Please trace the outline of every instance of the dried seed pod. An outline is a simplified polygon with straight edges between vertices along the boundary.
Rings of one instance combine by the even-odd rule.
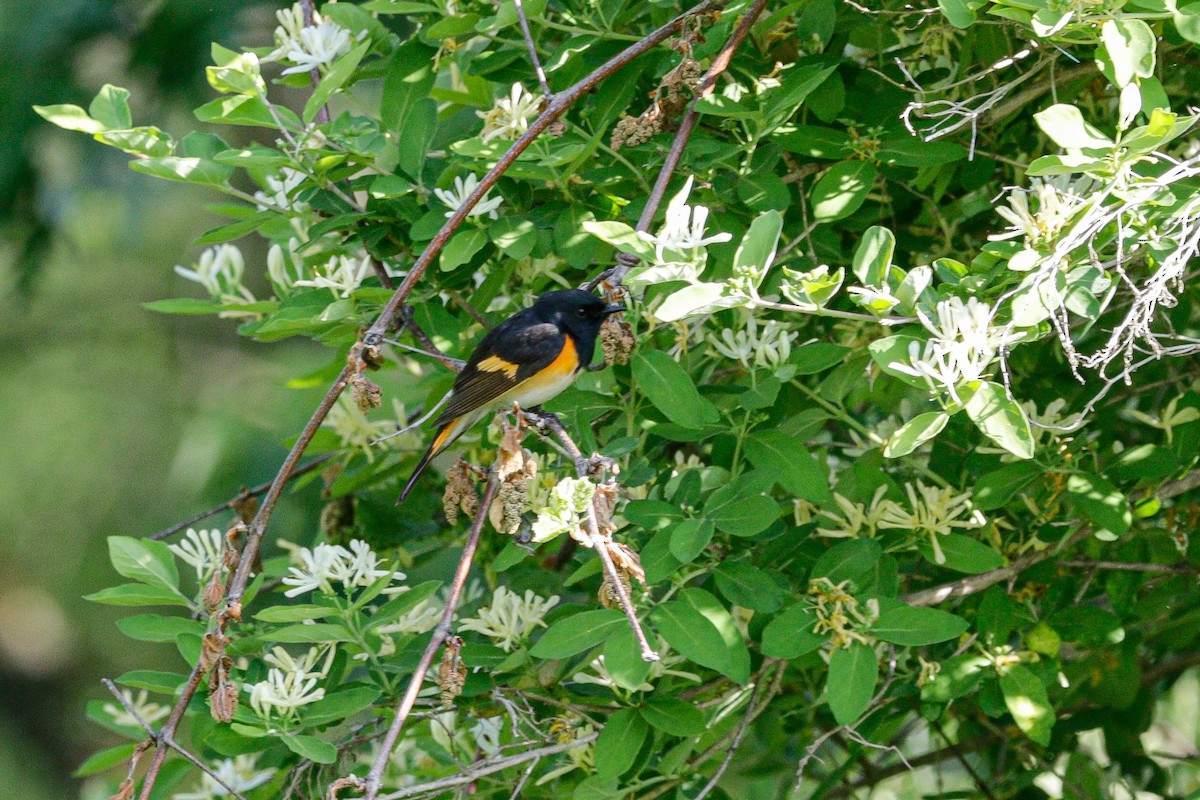
[[[243,486],[241,493],[230,504],[231,509],[232,508],[242,522],[248,524],[252,521],[258,510],[259,506],[258,499],[250,493],[248,487]]]
[[[355,501],[353,495],[347,495],[327,503],[322,510],[320,518],[320,529],[326,540],[332,543],[343,543],[350,539],[354,530],[356,516],[355,511]]]
[[[615,586],[610,576],[606,573],[603,581],[598,592],[598,598],[601,604],[606,608],[620,607],[619,595]],[[632,596],[632,585],[628,574],[622,570],[618,570],[618,578],[621,584],[624,588],[627,596]]]
[[[198,664],[198,668],[201,674],[206,674],[213,670],[225,656],[225,648],[229,639],[216,632],[209,632],[203,637],[201,653]]]
[[[615,315],[610,315],[603,323],[600,330],[600,336],[604,361],[606,365],[618,364],[623,365],[629,362],[630,356],[636,345],[636,340],[633,334],[631,324]]]
[[[478,510],[479,498],[474,486],[471,481],[471,471],[469,466],[466,462],[459,460],[447,473],[447,483],[443,496],[443,510],[447,519],[451,525],[457,524],[460,512],[469,517],[473,517]]]
[[[239,692],[238,685],[231,681],[221,680],[215,687],[210,688],[209,699],[211,716],[215,721],[225,723],[231,722],[237,710],[239,702]]]
[[[614,564],[621,570],[622,574],[627,573],[635,578],[645,586],[646,582],[645,573],[640,561],[639,554],[627,545],[618,542],[608,541],[607,547]]]
[[[382,404],[382,392],[379,386],[359,373],[350,379],[351,396],[354,403],[363,413],[378,407]]]
[[[452,636],[447,639],[435,681],[441,690],[440,701],[442,708],[446,709],[452,707],[457,697],[461,695],[467,675],[467,668],[461,658],[462,639],[456,636]]]
[[[216,570],[213,574],[211,578],[204,588],[202,595],[202,601],[204,606],[210,613],[216,610],[225,597],[224,587],[220,575],[220,570]]]

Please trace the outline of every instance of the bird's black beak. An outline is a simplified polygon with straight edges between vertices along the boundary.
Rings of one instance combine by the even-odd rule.
[[[618,304],[611,304],[604,309],[605,316],[611,315],[613,314],[622,312],[626,310],[625,306]]]

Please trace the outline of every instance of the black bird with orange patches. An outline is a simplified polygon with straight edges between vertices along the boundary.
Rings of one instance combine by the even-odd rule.
[[[487,333],[478,345],[455,380],[446,408],[434,423],[438,432],[400,495],[398,503],[406,498],[428,463],[491,411],[515,403],[524,408],[534,408],[556,396],[572,383],[577,375],[591,363],[600,327],[608,316],[624,310],[623,306],[606,304],[603,300],[587,291],[573,289],[545,293],[530,307],[518,312]]]

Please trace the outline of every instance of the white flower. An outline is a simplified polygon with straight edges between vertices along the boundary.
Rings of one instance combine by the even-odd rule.
[[[710,344],[720,353],[728,358],[739,361],[748,366],[777,367],[790,357],[792,341],[799,335],[789,331],[784,325],[774,320],[768,320],[760,331],[757,320],[752,316],[747,316],[744,323],[736,332],[728,328],[722,330],[719,337],[710,334],[707,338]]]
[[[201,775],[201,789],[195,792],[179,793],[173,795],[173,800],[212,800],[229,796],[226,786],[240,793],[249,791],[269,781],[277,771],[274,767],[255,771],[258,756],[254,754],[243,754],[230,759],[215,762],[210,766],[220,782],[206,773]]]
[[[341,583],[346,590],[370,585],[377,579],[391,574],[394,580],[403,580],[406,576],[402,573],[379,568],[377,557],[366,543],[360,540],[351,540],[349,550],[339,545],[319,544],[312,549],[302,548],[299,554],[302,566],[288,568],[291,574],[282,579],[283,584],[295,587],[285,592],[285,596],[292,597],[311,591],[319,591],[328,595],[334,594],[333,582]]]
[[[537,517],[532,525],[532,542],[540,544],[564,533],[570,533],[577,529],[595,492],[595,485],[587,479],[566,477],[559,481],[550,492],[545,506],[536,509]]]
[[[170,708],[148,700],[148,694],[146,690],[139,691],[137,698],[133,697],[129,689],[121,688],[121,695],[143,721],[151,725],[169,715]],[[114,724],[127,727],[141,728],[141,722],[122,705],[111,703],[105,703],[102,707],[103,711],[110,715]]]
[[[277,668],[286,673],[296,673],[306,677],[324,677],[327,673],[336,649],[330,645],[326,654],[326,664],[318,671],[317,665],[323,654],[324,646],[311,646],[302,657],[298,659],[293,656],[281,646],[276,646],[262,658],[269,665]]]
[[[655,681],[668,675],[677,677],[697,683],[701,682],[701,677],[693,673],[676,670],[671,668],[686,660],[683,656],[672,653],[666,642],[660,636],[656,650],[660,655],[660,660],[651,663],[645,681],[634,689],[634,691],[644,692],[653,690]],[[608,669],[603,655],[601,653],[589,664],[589,668],[594,671],[595,675],[582,671],[574,674],[572,678],[573,682],[604,686],[614,690],[618,686]]]
[[[373,444],[382,436],[396,429],[396,420],[387,420],[371,421],[352,399],[343,394],[332,408],[322,423],[322,427],[330,428],[339,438],[344,448],[360,448],[368,460],[373,462],[374,455]],[[397,419],[405,419],[402,415]]]
[[[500,749],[500,740],[503,724],[503,718],[499,716],[480,718],[468,730],[472,735],[479,750],[489,757],[496,755]]]
[[[699,205],[693,207],[686,204],[693,184],[694,176],[689,176],[680,192],[671,199],[666,210],[664,225],[657,235],[651,235],[645,232],[638,232],[638,236],[648,242],[655,245],[658,262],[669,261],[665,257],[665,251],[669,250],[679,252],[695,250],[713,243],[729,241],[732,237],[731,233],[723,232],[708,237],[704,235],[707,218],[710,212],[707,207]]]
[[[1062,414],[1067,405],[1066,399],[1056,398],[1047,405],[1044,411],[1039,412],[1036,403],[1032,400],[1021,403],[1033,427],[1033,432],[1036,439],[1041,440],[1045,434],[1055,435],[1075,430],[1080,424],[1084,415],[1080,413]],[[1007,453],[1005,449],[996,452]]]
[[[541,598],[531,590],[526,590],[523,598],[502,585],[494,593],[491,606],[482,608],[477,612],[477,616],[459,621],[459,630],[476,631],[494,640],[499,647],[508,652],[527,637],[536,626],[545,626],[542,621],[547,612],[559,603],[559,597]]]
[[[915,342],[910,345],[909,356],[910,363],[892,362],[891,369],[924,379],[933,392],[947,391],[956,402],[961,402],[956,388],[964,383],[983,379],[996,356],[999,348],[1020,338],[1020,334],[1005,334],[1001,328],[992,327],[992,308],[973,297],[965,303],[957,296],[937,304],[937,322],[932,321],[920,308],[917,313],[922,324],[932,336],[922,347]]]
[[[188,528],[182,540],[175,544],[168,545],[169,549],[181,560],[194,568],[199,582],[203,584],[222,563],[225,540],[223,534],[219,529],[199,530]]]
[[[251,706],[258,715],[265,720],[269,720],[274,712],[278,711],[286,715],[300,707],[323,699],[325,695],[324,689],[317,686],[318,678],[299,671],[286,671],[276,668],[271,668],[265,681],[249,686]]]
[[[1072,180],[1071,176],[1061,175],[1050,179],[1034,178],[1030,189],[1013,188],[1007,199],[1009,207],[996,206],[996,213],[1010,223],[1011,227],[1003,233],[989,236],[992,241],[1023,237],[1030,246],[1048,243],[1062,231],[1081,208],[1091,202],[1094,185],[1092,179]],[[1036,212],[1030,212],[1027,196],[1034,195],[1038,203]]]
[[[364,255],[360,261],[342,254],[331,258],[322,270],[316,270],[312,279],[295,280],[292,285],[319,288],[329,288],[335,297],[348,298],[361,284],[363,280],[371,274],[371,261],[369,255]]]
[[[281,295],[285,294],[304,278],[304,264],[297,251],[300,246],[299,240],[293,237],[288,240],[286,252],[280,244],[272,244],[268,251],[267,262],[268,275],[276,287],[277,293]]]
[[[943,564],[945,559],[938,537],[949,534],[956,528],[972,529],[982,526],[986,521],[981,512],[972,508],[970,494],[959,493],[952,489],[926,485],[918,480],[915,489],[912,484],[906,484],[905,489],[912,511],[907,511],[903,506],[894,503],[886,508],[877,523],[878,529],[905,529],[929,535],[936,563]]]
[[[479,184],[478,178],[473,174],[468,174],[465,179],[461,176],[454,177],[454,190],[447,190],[436,188],[433,191],[436,197],[451,210],[445,213],[445,218],[450,218],[462,205]],[[503,197],[489,198],[490,189],[469,212],[467,217],[486,216],[492,219],[498,219],[497,210],[503,202]]]
[[[295,38],[289,42],[285,58],[296,65],[283,70],[282,75],[310,72],[312,70],[329,65],[351,49],[351,36],[349,31],[332,21],[325,21],[320,23],[300,29]]]
[[[382,635],[391,634],[411,635],[423,633],[433,629],[440,619],[443,609],[433,599],[425,599],[391,623],[377,627],[377,632]]]
[[[831,511],[822,509],[818,514],[834,522],[834,527],[817,529],[818,535],[833,538],[874,538],[885,516],[895,513],[896,502],[884,499],[888,486],[882,485],[877,488],[868,507],[851,501],[839,493],[834,492],[834,501],[842,512],[840,516]]]
[[[209,248],[203,252],[192,270],[179,265],[174,267],[174,271],[182,277],[202,285],[214,300],[230,303],[254,303],[255,299],[252,293],[241,284],[245,269],[245,260],[236,245],[222,244]]]
[[[258,210],[266,210],[268,202],[271,207],[290,210],[297,213],[301,213],[309,209],[308,204],[293,199],[291,194],[306,180],[307,175],[300,171],[284,166],[275,174],[265,176],[263,180],[267,189],[258,191],[253,196],[263,204],[257,206]]]
[[[494,138],[513,140],[517,139],[527,131],[530,118],[536,117],[541,103],[541,99],[525,90],[521,83],[513,83],[510,96],[496,100],[492,109],[485,111],[476,111],[477,116],[484,120],[484,126],[481,132],[482,141],[487,142]]]

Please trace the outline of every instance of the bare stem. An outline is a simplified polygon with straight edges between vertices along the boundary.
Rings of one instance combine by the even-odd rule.
[[[398,706],[392,722],[381,743],[379,753],[363,784],[366,800],[375,800],[381,785],[382,774],[394,748],[402,728],[412,709],[436,654],[452,631],[451,624],[465,585],[479,540],[483,525],[498,488],[498,482],[493,478],[489,478],[478,510],[471,527],[450,589],[445,608],[404,694]]]
[[[514,0],[514,4],[531,63],[534,69],[543,93],[546,98],[551,97],[551,92],[543,69],[538,56],[533,38],[525,12],[523,8],[522,0]]]
[[[303,11],[305,26],[310,27],[314,25],[315,11],[313,0],[301,0],[301,6]],[[326,105],[322,105],[316,114],[315,121],[319,124],[324,124],[330,122],[330,116]],[[321,75],[318,67],[313,67],[310,73],[312,85],[314,89],[318,86],[321,80]]]

